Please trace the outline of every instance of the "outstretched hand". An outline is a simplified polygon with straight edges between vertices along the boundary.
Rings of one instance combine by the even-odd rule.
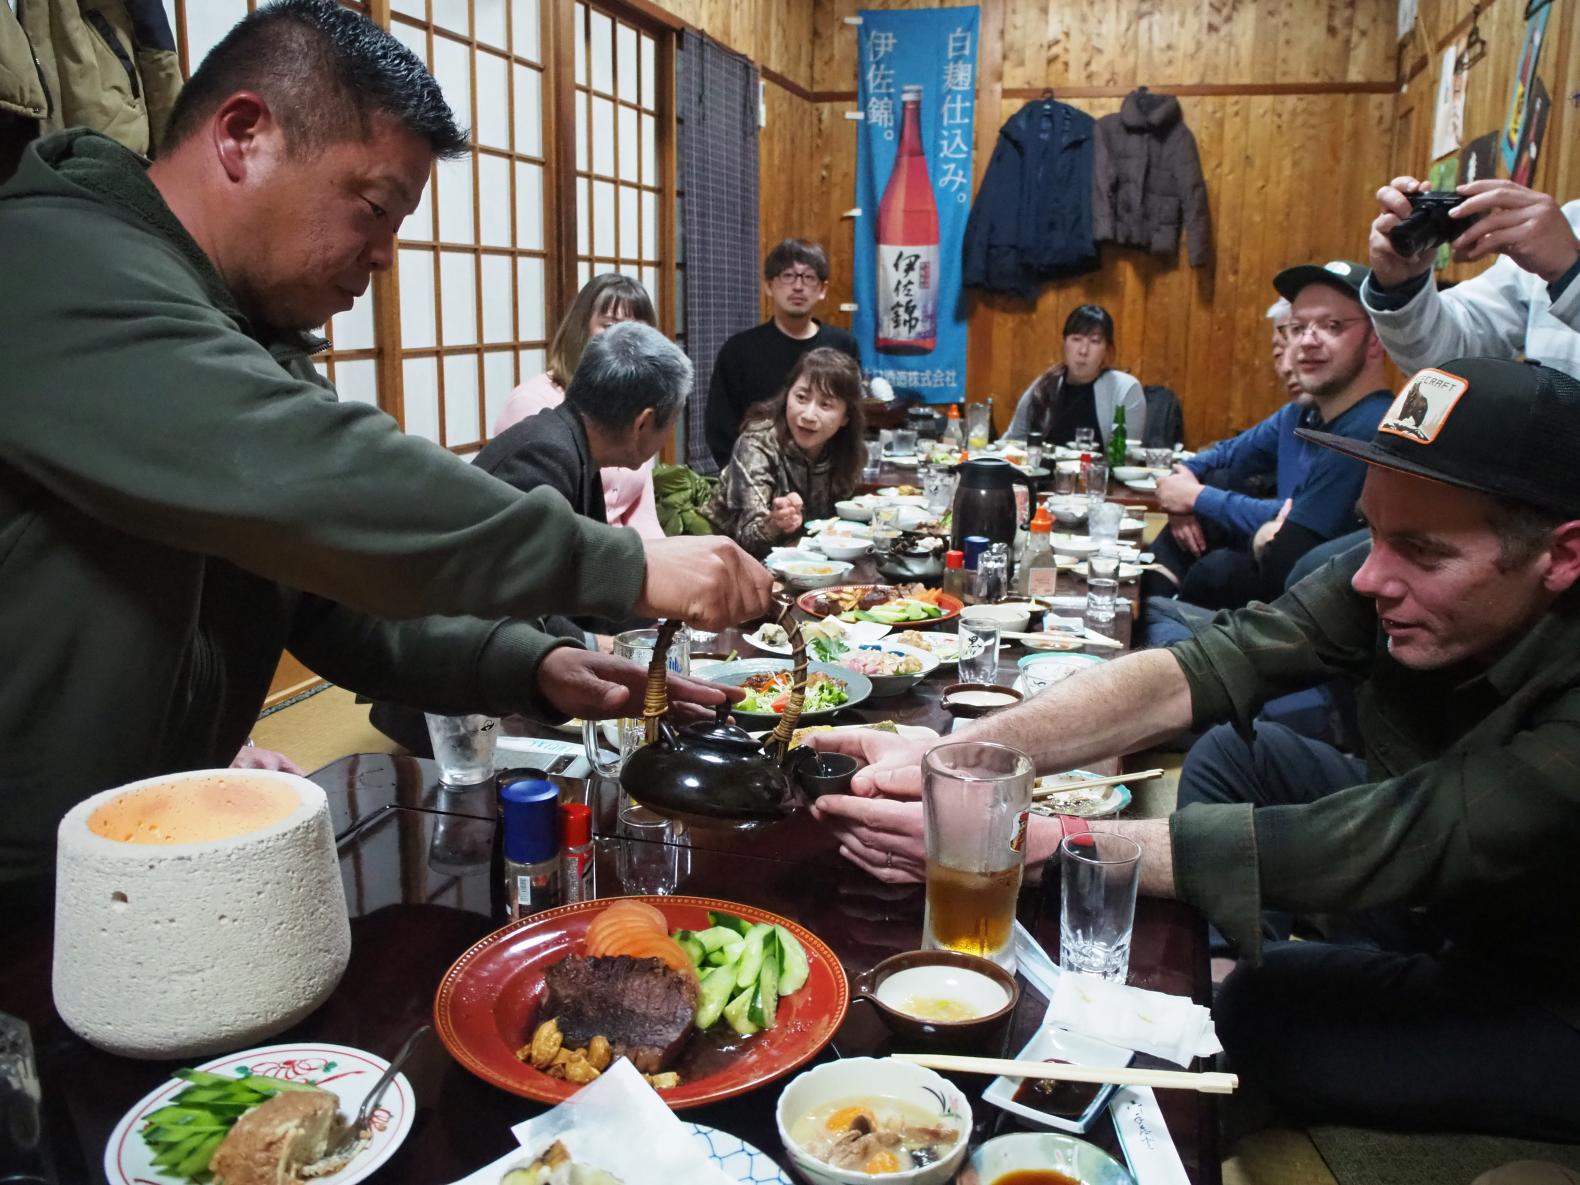
[[[591,720],[640,716],[648,669],[628,659],[563,645],[550,651],[539,664],[537,679],[538,693],[565,715]],[[671,710],[682,718],[703,716],[720,703],[739,701],[745,695],[743,690],[672,674],[666,680]]]
[[[939,740],[935,734],[914,738],[864,727],[848,727],[829,731],[808,734],[803,743],[818,751],[843,753],[857,758],[863,765],[854,776],[851,787],[852,793],[862,797],[884,797],[902,799],[919,799],[921,792],[921,756]]]

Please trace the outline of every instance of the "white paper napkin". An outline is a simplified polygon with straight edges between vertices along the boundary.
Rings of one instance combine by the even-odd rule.
[[[558,1139],[575,1162],[611,1173],[625,1185],[672,1185],[676,1182],[695,1182],[701,1185],[731,1185],[732,1181],[703,1152],[684,1125],[624,1057],[598,1078],[555,1108],[511,1128],[523,1148],[477,1171],[454,1185],[496,1185],[509,1167],[525,1167]]]
[[[1158,1056],[1183,1067],[1196,1056],[1209,1056],[1222,1051],[1208,1009],[1179,996],[1141,989],[1088,976],[1061,972],[1045,1021],[1123,1047]]]

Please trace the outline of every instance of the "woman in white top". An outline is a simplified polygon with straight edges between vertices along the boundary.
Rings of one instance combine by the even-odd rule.
[[[1020,398],[1006,436],[1023,441],[1029,431],[1039,431],[1050,445],[1072,441],[1078,428],[1094,428],[1105,445],[1111,433],[1116,407],[1125,408],[1127,441],[1141,441],[1145,430],[1146,406],[1142,386],[1134,376],[1106,365],[1114,343],[1114,321],[1101,305],[1081,305],[1068,316],[1064,327],[1063,360],[1035,379]]]
[[[614,272],[596,276],[583,287],[557,329],[548,349],[548,370],[516,387],[492,427],[494,437],[529,415],[560,405],[588,341],[613,325],[630,319],[656,326],[656,315],[648,292],[635,280]],[[653,461],[649,459],[640,469],[606,468],[601,471],[607,522],[611,525],[631,527],[648,540],[665,538],[657,517],[652,475]]]

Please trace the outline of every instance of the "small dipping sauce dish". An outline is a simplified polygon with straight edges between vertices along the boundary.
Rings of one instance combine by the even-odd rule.
[[[1018,702],[1024,698],[1021,692],[1011,687],[984,683],[957,683],[946,688],[940,701],[945,710],[957,718],[976,718]]]
[[[974,1048],[981,1052],[997,1043],[1019,1000],[1020,988],[1014,976],[988,959],[951,950],[928,950],[901,953],[885,959],[853,981],[854,995],[871,1003],[892,1034],[921,1048]]]

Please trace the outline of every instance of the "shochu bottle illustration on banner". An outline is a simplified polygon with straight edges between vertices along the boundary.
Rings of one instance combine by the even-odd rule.
[[[876,349],[891,354],[925,354],[935,349],[939,276],[939,218],[921,135],[920,112],[922,86],[904,86],[902,93],[902,133],[894,165],[880,203],[877,226],[877,310]]]

